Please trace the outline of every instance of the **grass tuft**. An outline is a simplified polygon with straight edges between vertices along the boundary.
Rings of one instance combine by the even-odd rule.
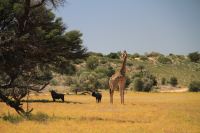
[[[47,114],[40,112],[35,113],[37,114],[32,114],[26,118],[28,119],[28,120],[40,122],[45,122],[49,120],[50,118]]]
[[[9,111],[7,114],[3,114],[2,117],[3,120],[8,121],[12,123],[18,123],[24,120],[23,119],[21,116],[17,115],[10,114]]]

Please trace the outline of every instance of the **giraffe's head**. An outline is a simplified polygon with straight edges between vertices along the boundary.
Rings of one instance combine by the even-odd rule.
[[[127,53],[125,49],[122,53],[121,51],[121,59],[123,59],[127,58]]]

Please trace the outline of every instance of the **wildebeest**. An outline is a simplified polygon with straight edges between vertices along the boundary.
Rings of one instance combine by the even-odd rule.
[[[49,91],[51,92],[51,95],[54,102],[55,102],[55,99],[61,99],[64,103],[64,94],[58,93],[57,93],[53,90]]]
[[[96,97],[96,101],[97,103],[101,102],[102,94],[98,92],[92,92],[92,96],[95,97]]]

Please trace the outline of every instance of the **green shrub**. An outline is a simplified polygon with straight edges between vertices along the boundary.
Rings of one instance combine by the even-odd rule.
[[[178,81],[176,77],[171,77],[169,82],[172,86],[176,86],[178,83]]]
[[[143,77],[143,73],[141,72],[136,72],[138,73],[134,73],[132,76],[132,79],[138,78],[142,78]]]
[[[141,56],[137,53],[134,54],[130,57],[135,58],[139,58]]]
[[[69,86],[75,82],[73,77],[69,76],[68,76],[66,77],[65,77],[63,86],[64,85]]]
[[[56,79],[52,79],[50,82],[51,85],[56,86],[58,85],[58,81]]]
[[[3,120],[8,121],[12,123],[17,123],[23,120],[23,117],[22,117],[18,115],[13,115],[8,112],[8,114],[3,114],[2,117]]]
[[[28,118],[28,120],[33,120],[39,122],[44,122],[48,120],[49,118],[50,117],[46,114],[41,112],[37,112],[36,114],[31,114]]]
[[[134,81],[134,89],[137,91],[143,91],[143,84],[144,84],[142,80],[139,78],[135,78]]]
[[[145,92],[147,92],[151,91],[151,90],[153,86],[153,80],[147,78],[147,80],[146,78],[143,82],[143,86],[142,90]]]
[[[107,62],[108,61],[104,58],[101,58],[100,63],[101,64],[106,64]]]
[[[194,53],[190,53],[189,52],[188,57],[192,62],[196,62],[200,61],[200,54],[197,52],[192,52]]]
[[[108,81],[108,78],[101,78],[99,79],[98,80],[99,85],[98,88],[101,89],[108,89],[109,88],[108,83],[109,79]]]
[[[156,86],[157,85],[157,81],[155,76],[151,74],[147,75],[147,78],[151,80],[153,86]]]
[[[132,62],[127,62],[127,64],[126,65],[130,67],[134,65],[133,64]]]
[[[104,77],[103,74],[99,73],[97,75],[97,73],[93,71],[94,72],[87,71],[85,71],[81,73],[80,76],[77,77],[77,80],[75,84],[78,86],[79,86],[84,90],[89,90],[97,88],[101,87],[100,86],[100,84],[98,80],[99,78]]]
[[[86,63],[86,67],[91,70],[93,70],[99,65],[99,61],[97,57],[93,56],[89,56],[91,57],[88,57]]]
[[[148,59],[148,57],[146,56],[140,56],[140,60],[145,61],[149,60]]]
[[[164,85],[166,84],[166,78],[162,78],[161,80],[161,84]]]
[[[162,56],[158,56],[160,57],[156,60],[160,63],[165,64],[172,64],[171,58],[170,60],[169,58]]]
[[[126,88],[130,85],[131,81],[131,80],[127,75],[126,77],[126,81],[125,88]]]
[[[149,57],[157,57],[163,55],[157,52],[150,52],[152,53],[147,53],[146,56]]]
[[[200,90],[200,81],[192,81],[189,85],[189,91],[194,92],[199,92]]]
[[[115,73],[115,69],[114,71],[113,67],[109,66],[111,67],[108,67],[108,69],[107,76],[110,77]]]
[[[151,74],[147,71],[143,72],[140,72],[136,73],[135,72],[131,79],[132,80],[134,81],[134,88],[131,82],[130,88],[131,87],[132,90],[133,88],[137,91],[143,91],[148,92],[152,90],[153,86],[156,86],[157,85],[157,81],[155,76]]]
[[[100,73],[102,76],[107,76],[109,72],[109,69],[105,67],[101,66],[100,66],[96,68],[95,70],[96,74],[97,72],[99,76]]]
[[[106,56],[113,59],[119,59],[119,54],[117,53],[112,53],[112,52]]]
[[[139,65],[135,68],[138,70],[140,70],[140,72],[144,72],[142,71],[146,68],[142,65]]]
[[[101,53],[92,52],[88,52],[88,55],[91,56],[96,56],[103,57],[103,54]]]
[[[12,123],[18,123],[24,120],[27,120],[39,122],[44,122],[50,119],[51,118],[51,119],[54,117],[49,117],[47,114],[40,112],[35,113],[37,114],[31,114],[26,117],[24,117],[17,115],[13,115],[9,113],[7,114],[3,114],[2,117],[3,120],[8,121]]]
[[[84,62],[84,60],[82,59],[75,59],[73,62],[76,64],[80,64]]]

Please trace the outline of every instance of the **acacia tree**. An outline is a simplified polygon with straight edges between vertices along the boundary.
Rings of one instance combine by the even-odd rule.
[[[82,43],[81,37],[82,35],[79,31],[75,31],[65,32],[66,29],[63,23],[61,18],[56,18],[49,7],[52,5],[56,7],[64,2],[64,0],[0,0],[0,69],[0,99],[8,105],[16,110],[18,114],[23,115],[23,116],[32,111],[30,109],[27,113],[22,107],[21,99],[31,90],[34,91],[40,91],[45,88],[48,84],[51,76],[44,78],[44,75],[38,74],[39,69],[41,71],[53,70],[59,72],[59,68],[62,69],[63,65],[65,65],[67,60],[86,57],[86,49],[81,45]],[[9,90],[9,94],[5,93]]]
[[[193,52],[188,54],[188,58],[193,62],[194,62],[198,63],[200,60],[200,54],[197,52]]]

